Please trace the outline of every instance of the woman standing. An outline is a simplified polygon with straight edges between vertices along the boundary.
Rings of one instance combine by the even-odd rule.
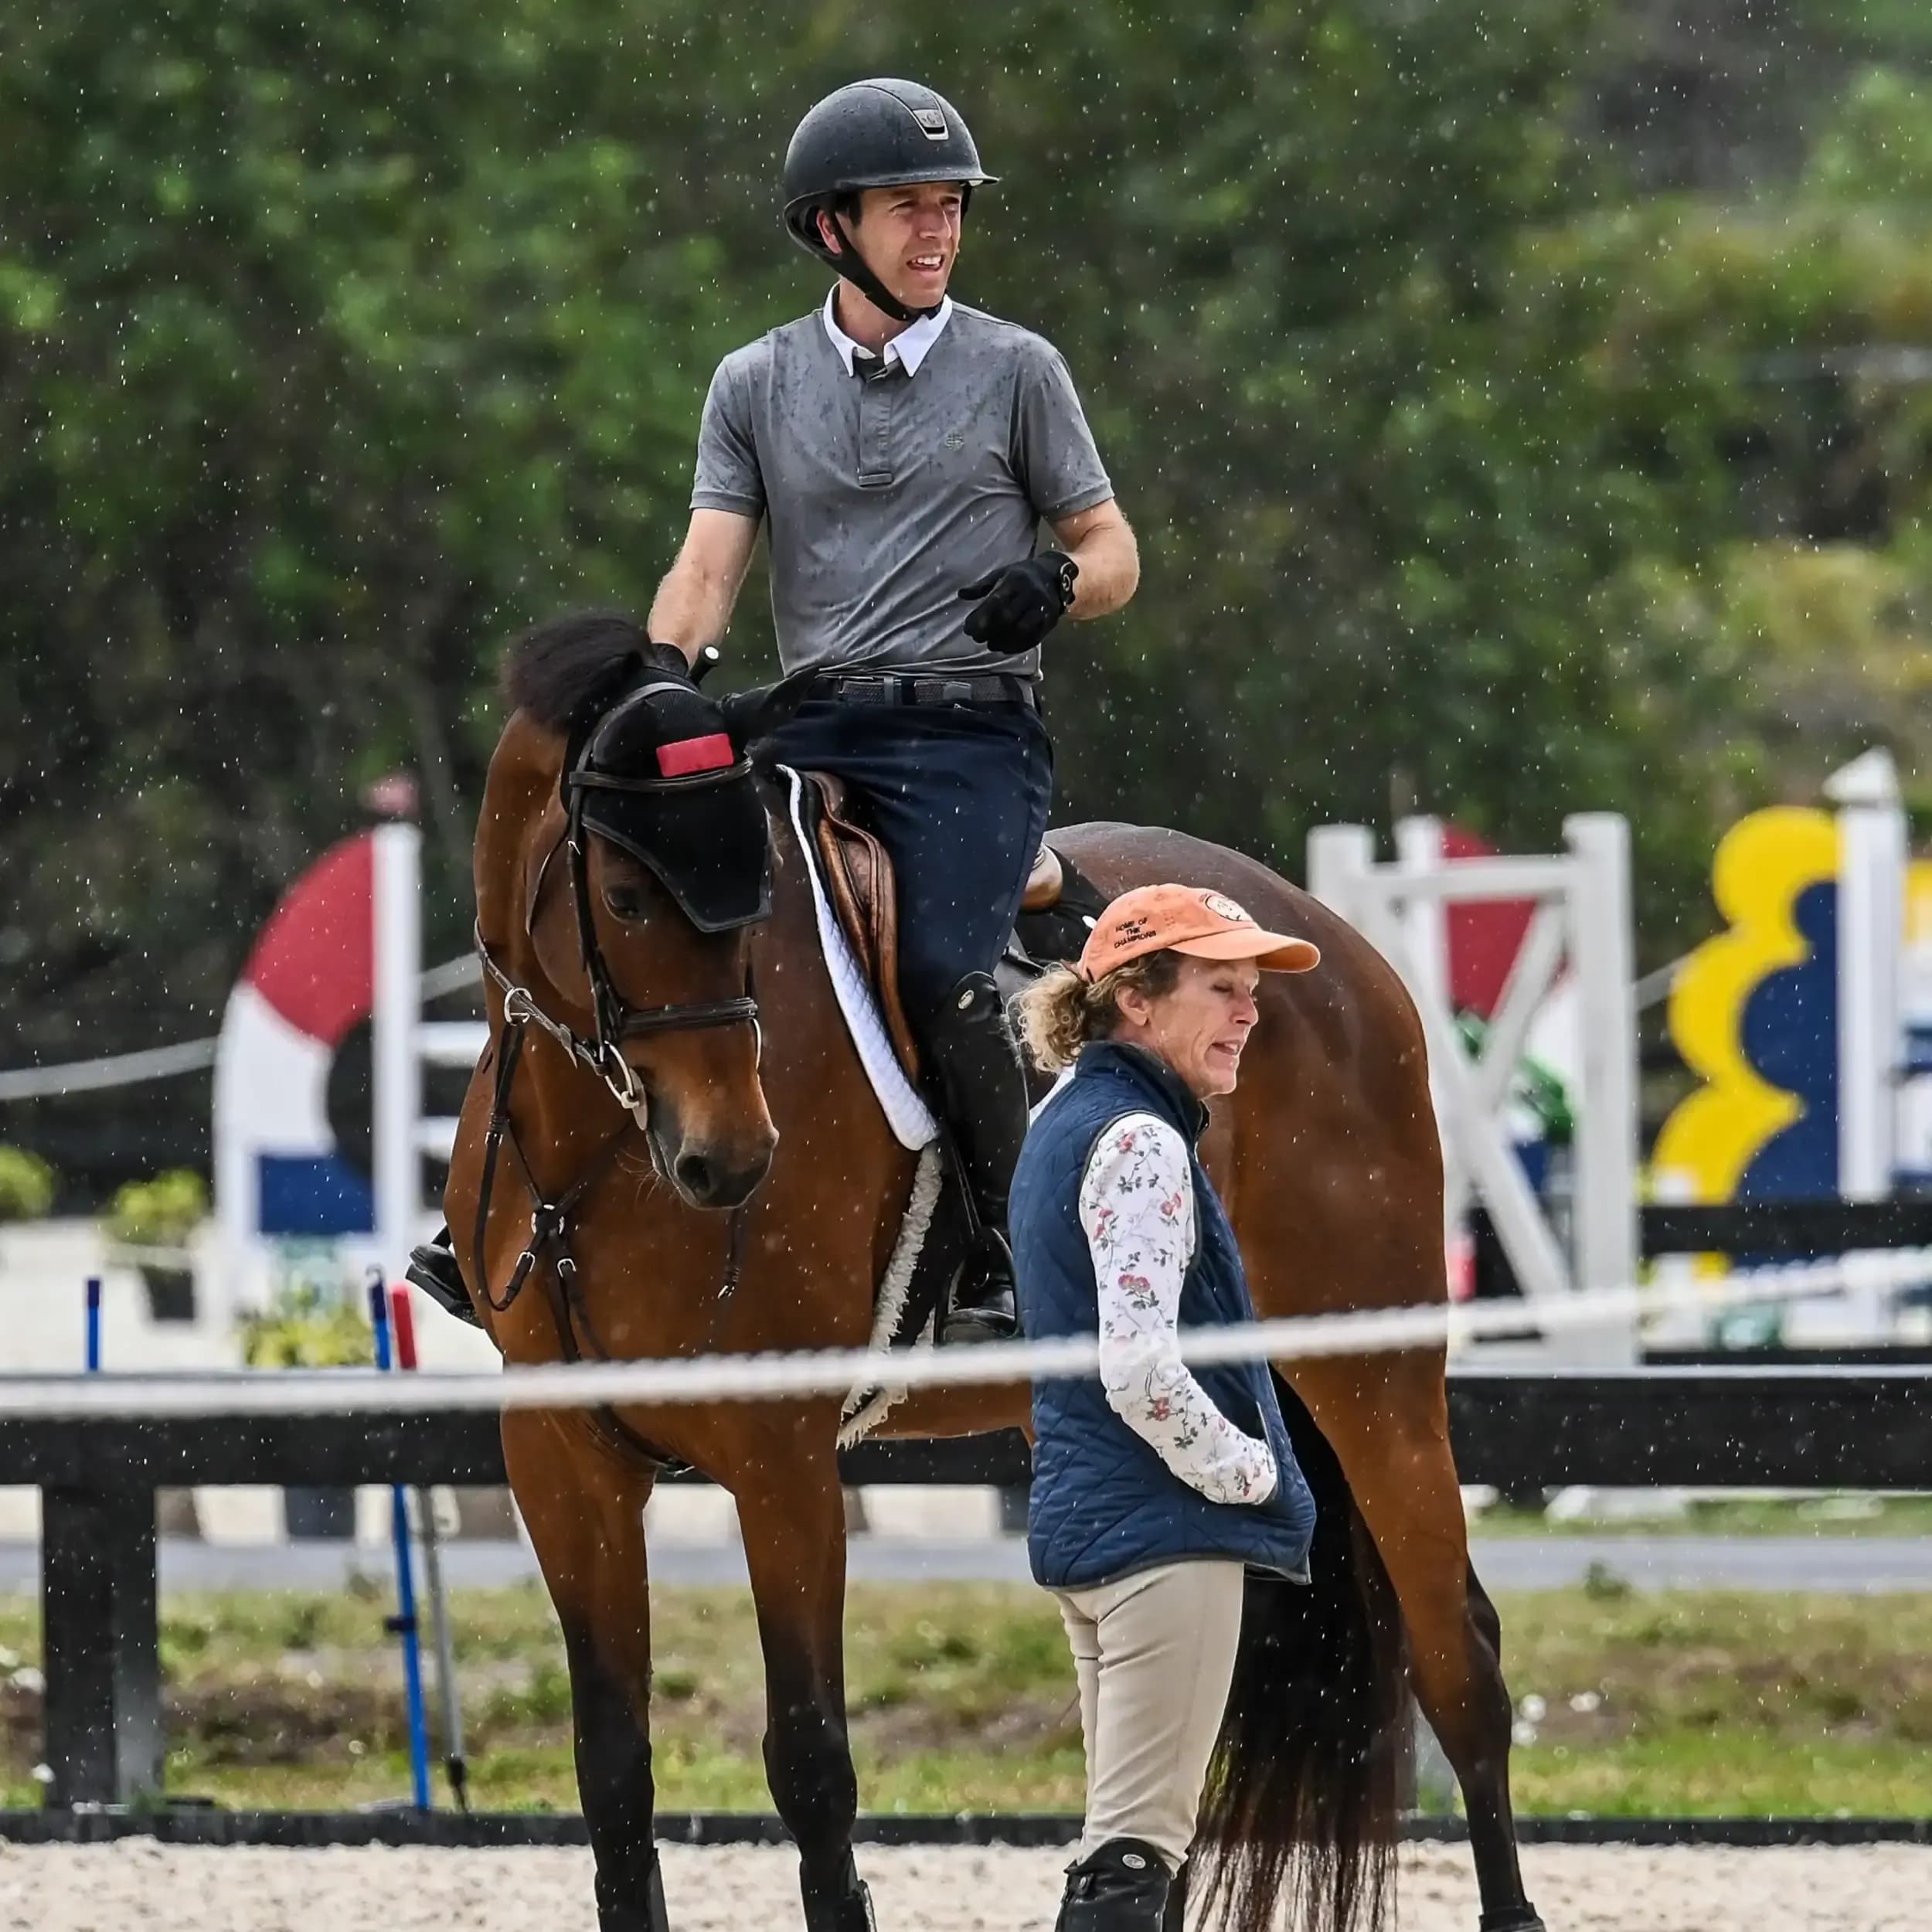
[[[1253,1318],[1235,1237],[1196,1151],[1211,1097],[1233,1091],[1256,1009],[1259,971],[1306,971],[1320,959],[1310,942],[1262,930],[1237,903],[1214,891],[1163,884],[1125,893],[1097,922],[1076,968],[1055,969],[1022,995],[1018,1013],[1030,1052],[1048,1070],[1071,1069],[1035,1117],[1013,1184],[1012,1223],[1020,1317],[1029,1338],[1098,1334],[1100,1379],[1036,1383],[1029,1546],[1034,1577],[1059,1599],[1076,1663],[1087,1764],[1086,1826],[1057,1921],[1061,1932],[1155,1932],[1179,1925],[1182,1871],[1234,1670],[1247,1573],[1252,1569],[1305,1583],[1315,1506],[1293,1455],[1267,1364],[1255,1361],[1191,1372],[1180,1359],[1176,1329],[1244,1323]]]

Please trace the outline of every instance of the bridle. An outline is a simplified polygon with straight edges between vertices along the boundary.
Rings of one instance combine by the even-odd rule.
[[[626,1134],[648,1124],[648,1093],[621,1050],[625,1041],[649,1036],[748,1023],[757,1032],[759,1010],[747,961],[745,993],[720,1000],[632,1007],[614,984],[596,934],[590,892],[583,797],[587,790],[657,794],[749,776],[750,764],[741,758],[728,768],[675,777],[632,777],[583,769],[579,758],[563,779],[567,825],[539,867],[524,910],[524,935],[532,938],[544,883],[559,850],[565,852],[581,964],[590,989],[593,1030],[588,1036],[546,1010],[532,991],[514,979],[493,953],[478,922],[473,936],[482,972],[502,998],[503,1026],[493,1045],[496,1063],[471,1247],[480,1270],[485,1266],[485,1235],[499,1155],[507,1141],[531,1203],[531,1233],[500,1294],[482,1277],[481,1297],[494,1313],[509,1310],[546,1253],[553,1257],[551,1300],[566,1359],[580,1360],[580,1331],[595,1356],[607,1358],[584,1308],[570,1241],[571,1219],[585,1196],[611,1163]],[[625,1115],[561,1194],[548,1195],[539,1187],[510,1119],[510,1094],[528,1032],[533,1028],[600,1080]],[[709,1348],[739,1284],[743,1258],[744,1208],[728,1215],[728,1257],[702,1346]],[[607,1409],[590,1412],[601,1434],[631,1454],[662,1466],[671,1461]],[[630,695],[688,688],[668,679]],[[761,1036],[753,1049],[761,1060]]]
[[[713,1002],[670,1002],[641,1009],[631,1007],[612,984],[584,902],[587,890],[580,850],[571,848],[573,896],[577,899],[580,954],[591,993],[594,1030],[589,1038],[545,1011],[530,990],[515,981],[498,961],[478,926],[472,929],[474,944],[482,971],[502,997],[506,1026],[533,1026],[560,1046],[577,1064],[597,1076],[619,1106],[640,1121],[648,1096],[621,1050],[623,1042],[661,1032],[696,1030],[747,1022],[759,1029],[759,1005],[751,988],[749,965],[745,995]]]
[[[696,774],[692,778],[641,779],[580,770],[567,781],[570,790],[569,822],[566,840],[582,964],[590,988],[595,1029],[594,1049],[601,1077],[621,1105],[634,1110],[645,1097],[620,1048],[624,1041],[668,1031],[689,1031],[746,1022],[757,1026],[758,1006],[747,973],[747,992],[735,998],[705,1002],[670,1002],[641,1009],[630,1006],[614,985],[597,940],[590,905],[583,817],[584,792],[593,788],[623,793],[661,792],[696,783],[715,782],[715,774]],[[748,774],[749,765],[735,768]]]
[[[504,998],[506,1019],[536,1026],[602,1080],[620,1106],[636,1116],[647,1106],[648,1095],[621,1049],[625,1041],[665,1032],[695,1030],[747,1022],[757,1028],[759,1009],[747,974],[745,994],[723,1000],[665,1003],[644,1009],[631,1007],[614,985],[596,935],[588,878],[587,835],[583,821],[585,794],[594,790],[636,794],[659,794],[748,776],[750,763],[741,759],[730,768],[670,777],[635,777],[583,769],[580,763],[565,777],[566,829],[539,867],[525,913],[525,936],[531,937],[543,886],[558,849],[566,852],[581,966],[589,986],[594,1030],[589,1039],[541,1009],[532,992],[513,981],[493,957],[478,927],[474,940],[483,971]],[[685,688],[672,679],[642,687],[634,697]]]

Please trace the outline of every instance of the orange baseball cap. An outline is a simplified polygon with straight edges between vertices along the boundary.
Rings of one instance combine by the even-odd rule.
[[[1264,971],[1303,971],[1319,964],[1319,948],[1304,939],[1265,930],[1237,902],[1213,889],[1166,883],[1138,887],[1118,896],[1107,906],[1088,936],[1076,970],[1089,983],[1135,957],[1164,949],[1211,960],[1252,960]]]

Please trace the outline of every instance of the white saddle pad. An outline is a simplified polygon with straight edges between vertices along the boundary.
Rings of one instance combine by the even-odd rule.
[[[852,951],[820,873],[817,853],[804,825],[801,801],[804,781],[796,771],[781,766],[789,787],[789,811],[796,841],[811,883],[821,951],[846,1028],[889,1124],[898,1141],[908,1149],[921,1149],[937,1138],[938,1128],[931,1111],[905,1073],[890,1042],[875,995]]]

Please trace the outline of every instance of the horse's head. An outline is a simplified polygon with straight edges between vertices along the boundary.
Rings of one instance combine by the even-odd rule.
[[[519,898],[536,975],[560,1002],[560,1018],[594,1053],[607,1087],[638,1117],[659,1174],[692,1206],[726,1209],[742,1202],[764,1178],[777,1139],[759,1079],[759,1035],[750,971],[750,931],[770,913],[771,855],[767,821],[744,750],[721,705],[700,690],[677,655],[651,647],[629,620],[602,614],[561,618],[528,633],[513,648],[506,683],[519,708],[565,737],[554,785],[521,838]]]

